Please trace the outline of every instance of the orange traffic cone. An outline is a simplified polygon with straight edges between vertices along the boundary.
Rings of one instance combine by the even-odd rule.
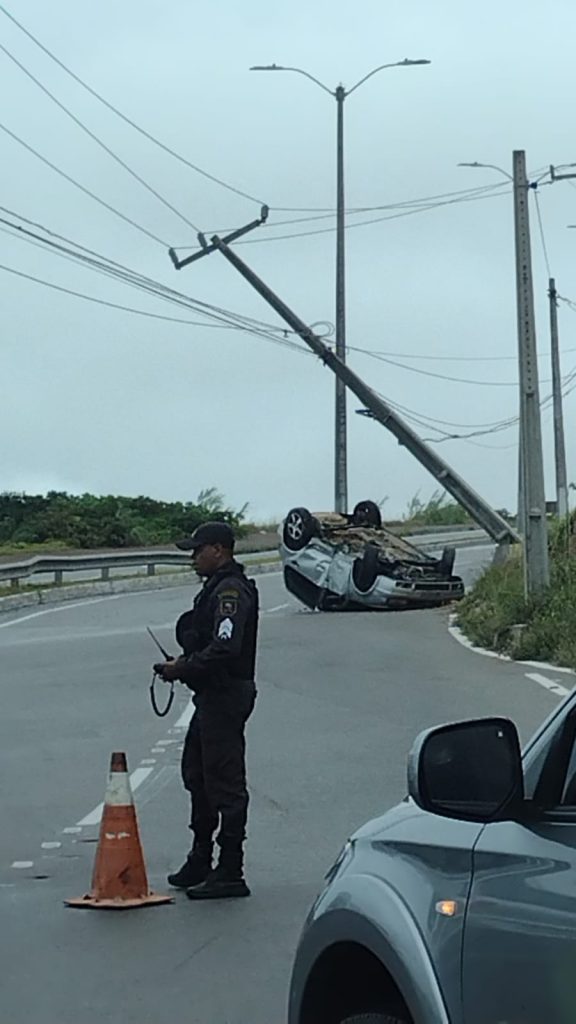
[[[124,909],[173,902],[173,897],[153,894],[149,889],[125,754],[113,752],[93,872],[91,892],[84,897],[65,901],[68,906],[80,908],[111,909]]]

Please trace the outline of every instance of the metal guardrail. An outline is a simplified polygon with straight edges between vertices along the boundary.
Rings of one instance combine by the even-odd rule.
[[[146,568],[146,576],[154,576],[158,566],[175,566],[183,569],[190,568],[190,558],[187,553],[176,551],[133,551],[116,554],[112,553],[93,555],[47,556],[37,556],[17,562],[0,565],[0,584],[8,582],[12,590],[17,591],[22,581],[36,575],[54,574],[54,585],[62,585],[65,574],[97,572],[101,580],[106,581],[110,579],[111,570]],[[425,535],[418,536],[413,533],[407,539],[422,544],[423,548],[432,549],[447,543],[463,546],[480,543],[484,540],[490,542],[483,530],[456,527],[430,528]],[[241,560],[248,564],[258,559],[265,559],[274,554],[274,550],[240,554]]]
[[[55,585],[62,584],[64,573],[99,571],[101,580],[109,580],[111,569],[146,567],[148,577],[155,575],[157,566],[166,565],[173,565],[190,568],[190,558],[186,553],[157,551],[151,552],[131,552],[131,553],[77,556],[38,556],[18,562],[0,565],[0,582],[8,581],[13,589],[19,589],[20,581],[37,574],[53,573]]]

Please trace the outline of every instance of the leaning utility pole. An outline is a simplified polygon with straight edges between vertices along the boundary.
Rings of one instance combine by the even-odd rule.
[[[525,151],[514,151],[513,164],[515,240],[520,400],[520,460],[522,484],[523,510],[518,510],[524,526],[524,570],[525,592],[527,596],[535,595],[549,585],[548,535],[546,513],[536,338],[530,239],[528,197],[530,185],[527,178]]]
[[[209,244],[202,232],[198,236],[201,249],[180,261],[174,248],[169,249],[169,257],[177,271],[215,251],[219,251],[320,359],[363,404],[370,415],[388,429],[393,435],[469,513],[502,550],[519,540],[517,533],[503,517],[489,506],[461,477],[402,420],[400,416],[315,334],[255,273],[229,246],[229,242],[237,239],[265,222],[269,208],[263,206],[260,218],[222,238],[214,235]]]
[[[557,510],[558,516],[562,518],[568,515],[568,489],[563,414],[562,390],[559,355],[557,303],[557,295],[554,278],[549,278],[549,287],[551,346],[553,401],[554,437]]]

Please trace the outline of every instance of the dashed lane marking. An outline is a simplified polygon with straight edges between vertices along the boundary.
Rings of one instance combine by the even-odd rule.
[[[564,697],[568,695],[571,691],[554,680],[551,680],[539,673],[534,672],[532,673],[526,673],[526,677],[534,681],[543,687],[559,696]]]

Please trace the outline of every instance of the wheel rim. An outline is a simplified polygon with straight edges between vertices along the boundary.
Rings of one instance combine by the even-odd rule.
[[[304,524],[301,516],[297,513],[291,513],[286,523],[286,528],[288,536],[294,541],[298,541],[302,538],[304,530]]]

